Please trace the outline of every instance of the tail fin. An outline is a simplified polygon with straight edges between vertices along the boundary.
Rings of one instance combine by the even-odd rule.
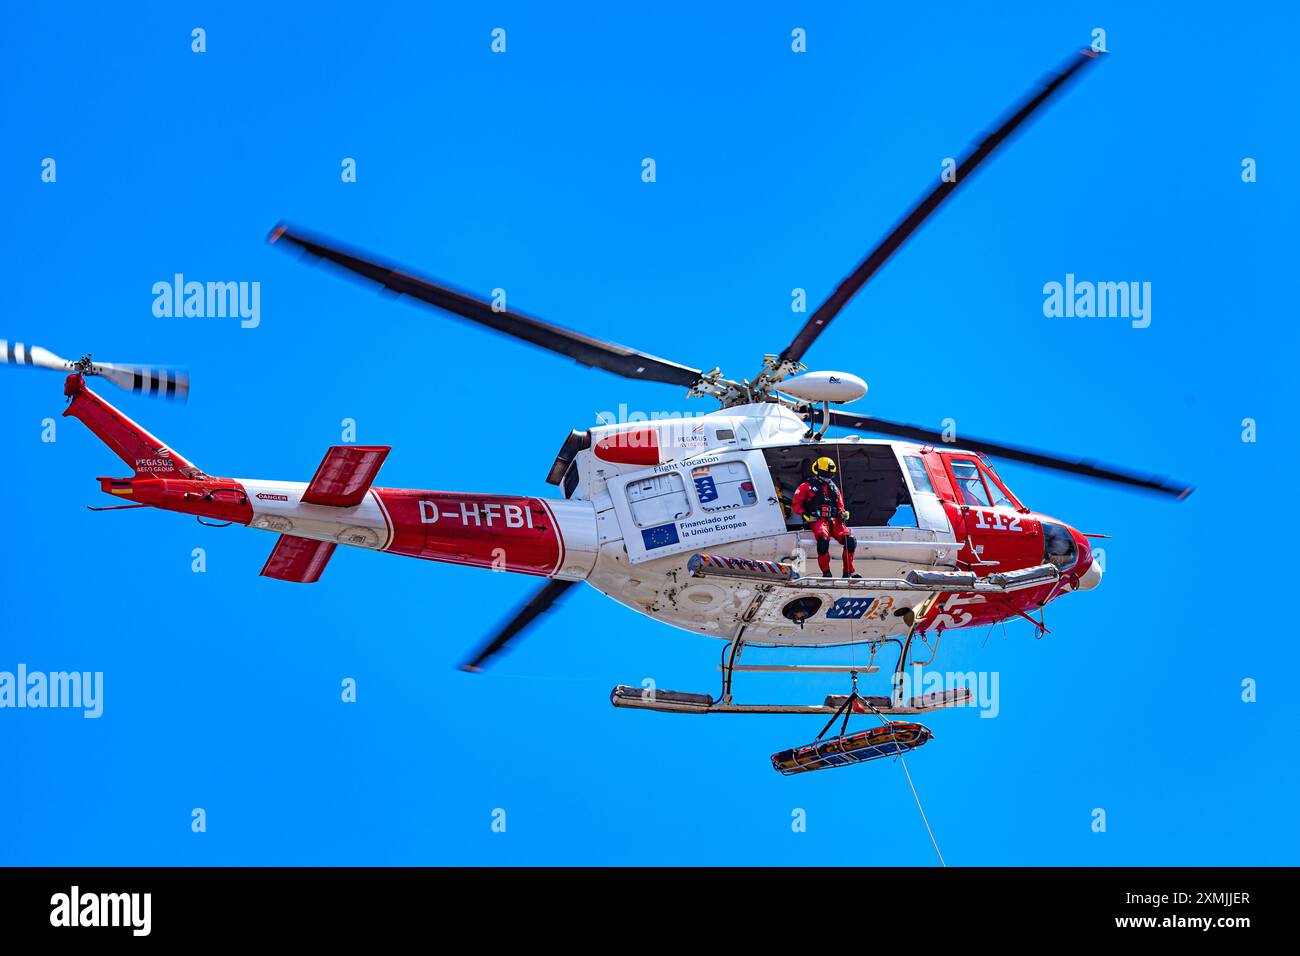
[[[87,387],[81,375],[73,374],[65,380],[65,393],[71,400],[63,415],[79,419],[140,477],[191,478],[202,475],[200,469],[135,423]]]

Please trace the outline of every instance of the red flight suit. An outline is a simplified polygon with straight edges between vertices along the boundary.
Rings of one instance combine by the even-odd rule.
[[[817,540],[818,566],[824,574],[830,571],[829,541],[832,537],[843,545],[843,577],[854,574],[854,555],[856,548],[856,540],[844,523],[845,511],[842,494],[833,480],[814,476],[800,485],[796,491],[791,506],[792,513],[808,518],[810,528]]]

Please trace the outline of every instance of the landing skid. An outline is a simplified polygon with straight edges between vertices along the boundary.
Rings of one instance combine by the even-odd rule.
[[[968,704],[972,696],[971,689],[966,687],[921,695],[907,699],[902,698],[902,677],[916,630],[915,625],[904,640],[886,639],[872,643],[868,661],[863,665],[743,665],[737,662],[744,647],[743,638],[727,644],[719,668],[722,672],[722,688],[719,696],[618,684],[611,692],[610,699],[614,707],[669,713],[704,714],[808,714],[837,716],[842,714],[915,715]],[[821,704],[744,704],[735,702],[732,693],[733,679],[736,672],[761,673],[848,673],[851,677],[854,691],[848,695],[828,695]],[[899,644],[899,658],[894,670],[893,695],[887,696],[862,695],[857,692],[858,673],[878,673],[874,661],[878,650],[885,643]]]
[[[611,692],[611,702],[615,707],[671,713],[714,714],[812,714],[830,716],[840,713],[849,695],[829,695],[822,704],[801,705],[791,704],[742,704],[718,701],[709,695],[619,685]],[[969,687],[914,697],[904,702],[895,702],[888,697],[860,695],[851,709],[853,714],[914,715],[967,704],[972,696]]]
[[[893,757],[900,758],[934,738],[929,729],[918,723],[898,719],[970,703],[973,691],[966,687],[925,694],[907,699],[903,698],[903,678],[912,644],[919,633],[914,614],[905,638],[883,638],[869,643],[870,656],[863,665],[742,665],[737,662],[744,647],[743,633],[725,647],[719,667],[722,673],[721,696],[620,685],[612,690],[610,700],[615,707],[671,713],[700,714],[810,714],[827,718],[825,725],[812,743],[770,755],[773,769],[787,776]],[[732,681],[737,671],[752,673],[847,673],[852,680],[850,694],[829,695],[819,704],[741,704],[732,699]],[[879,650],[885,643],[898,644],[899,652],[890,696],[862,695],[858,688],[859,673],[878,673],[874,661]],[[848,725],[852,716],[875,717],[881,724],[849,735]],[[826,736],[838,722],[840,731],[835,736]],[[930,649],[930,661],[934,661],[938,640]]]

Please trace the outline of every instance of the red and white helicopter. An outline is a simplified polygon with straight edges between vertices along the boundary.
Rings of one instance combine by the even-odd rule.
[[[889,696],[858,696],[856,672],[875,673],[874,653],[886,644],[898,645],[897,677],[918,639],[934,653],[943,632],[1031,616],[1065,594],[1097,587],[1103,575],[1086,535],[1025,505],[1005,484],[985,454],[1181,498],[1192,490],[1183,484],[965,436],[957,448],[929,429],[830,408],[865,395],[866,383],[845,372],[805,371],[801,360],[820,333],[912,233],[1029,117],[1099,55],[1085,50],[1034,92],[961,160],[955,173],[925,195],[815,312],[780,355],[767,355],[755,379],[737,381],[597,339],[492,304],[281,225],[269,236],[396,292],[592,366],[624,376],[686,387],[690,396],[716,398],[721,408],[699,417],[597,426],[569,432],[546,478],[558,490],[550,498],[375,487],[388,447],[347,445],[330,448],[309,482],[214,477],[131,421],[87,386],[86,377],[99,376],[139,393],[183,398],[189,381],[173,370],[65,361],[42,349],[0,341],[0,358],[11,363],[66,370],[67,415],[80,419],[134,471],[126,478],[100,478],[103,491],[129,502],[273,532],[279,536],[261,574],[290,582],[315,583],[339,544],[423,559],[517,572],[548,579],[533,597],[463,665],[475,671],[581,580],[641,614],[725,642],[720,696],[619,686],[611,694],[615,706],[688,713],[783,713],[912,715],[965,702],[969,692],[951,691],[904,699],[897,679]],[[788,506],[814,459],[832,458],[855,536],[858,578],[824,578],[816,572],[815,540]],[[732,675],[738,670],[853,672],[854,692],[811,705],[737,703],[732,696]],[[871,659],[861,666],[744,666],[738,661],[742,647],[826,647],[865,644]],[[855,750],[838,738],[839,759],[822,750],[777,761],[784,773],[882,755],[879,728]],[[901,752],[929,739],[920,725],[886,722],[886,753]],[[830,428],[890,436],[889,440],[826,436]]]

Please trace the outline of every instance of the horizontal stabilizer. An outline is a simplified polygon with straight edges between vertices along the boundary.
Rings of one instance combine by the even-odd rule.
[[[336,507],[355,507],[362,502],[390,450],[390,446],[367,446],[348,445],[330,447],[301,499],[304,503]]]
[[[299,583],[316,583],[337,546],[334,542],[317,541],[293,535],[281,534],[260,575],[281,580]]]

